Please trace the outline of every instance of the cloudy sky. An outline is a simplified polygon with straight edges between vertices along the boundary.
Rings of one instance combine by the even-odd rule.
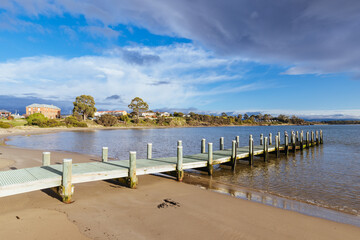
[[[94,96],[99,110],[126,109],[131,99],[138,96],[147,101],[152,109],[169,109],[216,112],[241,112],[292,113],[303,116],[360,117],[360,1],[354,0],[221,0],[156,0],[152,1],[140,0],[125,1],[121,0],[26,0],[0,0],[0,108],[24,110],[24,105],[35,102],[57,104],[66,111],[71,110],[71,103],[77,95],[86,94]]]

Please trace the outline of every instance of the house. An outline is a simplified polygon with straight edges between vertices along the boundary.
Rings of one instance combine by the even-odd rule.
[[[61,114],[61,109],[53,105],[41,104],[35,104],[37,103],[26,106],[26,116],[28,116],[35,113],[40,113],[42,114],[46,117],[50,119],[53,119],[60,118]]]
[[[6,110],[0,110],[0,118],[6,118],[10,116],[11,114],[12,113]]]
[[[120,116],[124,116],[127,115],[127,112],[122,110],[117,110],[115,111],[99,111],[95,112],[94,117],[96,117],[97,118],[102,116],[103,115],[108,114],[116,117]]]
[[[141,113],[141,117],[150,118],[156,118],[156,113],[152,112],[143,112],[145,113]]]
[[[170,115],[170,113],[166,112],[157,112],[157,115],[163,117],[169,117]]]

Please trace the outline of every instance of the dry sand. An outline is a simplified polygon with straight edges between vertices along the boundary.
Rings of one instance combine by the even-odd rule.
[[[148,175],[139,177],[139,184],[138,189],[129,189],[118,184],[114,181],[103,181],[80,184],[75,185],[74,204],[63,204],[51,190],[37,191],[23,194],[0,198],[0,239],[154,239],[360,239],[360,228],[300,214],[245,200],[235,198],[199,188],[195,186],[177,182],[170,178]],[[0,164],[7,169],[39,166],[41,161],[41,151],[21,149],[8,146],[0,146]],[[72,153],[54,152],[52,156],[52,164],[60,163],[63,158],[72,158],[74,162],[96,161],[100,158]],[[165,204],[165,200],[174,202]]]

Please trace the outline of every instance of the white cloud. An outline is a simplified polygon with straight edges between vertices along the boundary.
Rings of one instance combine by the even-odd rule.
[[[50,99],[54,96],[58,97],[59,101],[70,100],[81,94],[90,94],[102,103],[106,97],[113,95],[120,95],[122,100],[126,103],[136,96],[142,97],[154,107],[190,107],[197,96],[212,96],[223,93],[229,93],[254,90],[261,86],[242,84],[241,73],[229,70],[232,64],[241,63],[232,59],[226,59],[215,57],[213,53],[195,47],[191,44],[176,45],[157,47],[132,47],[112,49],[100,56],[86,56],[68,59],[59,57],[47,56],[39,56],[23,58],[0,63],[0,80],[2,84],[0,95],[22,96],[30,92],[35,93],[39,96]],[[124,53],[133,53],[135,60],[124,57]],[[209,84],[204,91],[203,84]],[[113,101],[113,105],[119,104]],[[218,69],[228,69],[225,71]]]

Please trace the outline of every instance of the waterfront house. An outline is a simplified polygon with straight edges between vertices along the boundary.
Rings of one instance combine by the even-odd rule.
[[[10,116],[11,114],[11,112],[6,110],[0,110],[0,118],[6,118]]]
[[[143,112],[142,114],[141,112],[141,117],[148,118],[156,118],[156,113],[154,112]]]
[[[53,119],[60,118],[61,114],[61,110],[60,108],[53,105],[41,104],[35,104],[37,103],[26,106],[26,116],[28,116],[35,113],[40,113],[44,115],[46,117],[50,119]]]

